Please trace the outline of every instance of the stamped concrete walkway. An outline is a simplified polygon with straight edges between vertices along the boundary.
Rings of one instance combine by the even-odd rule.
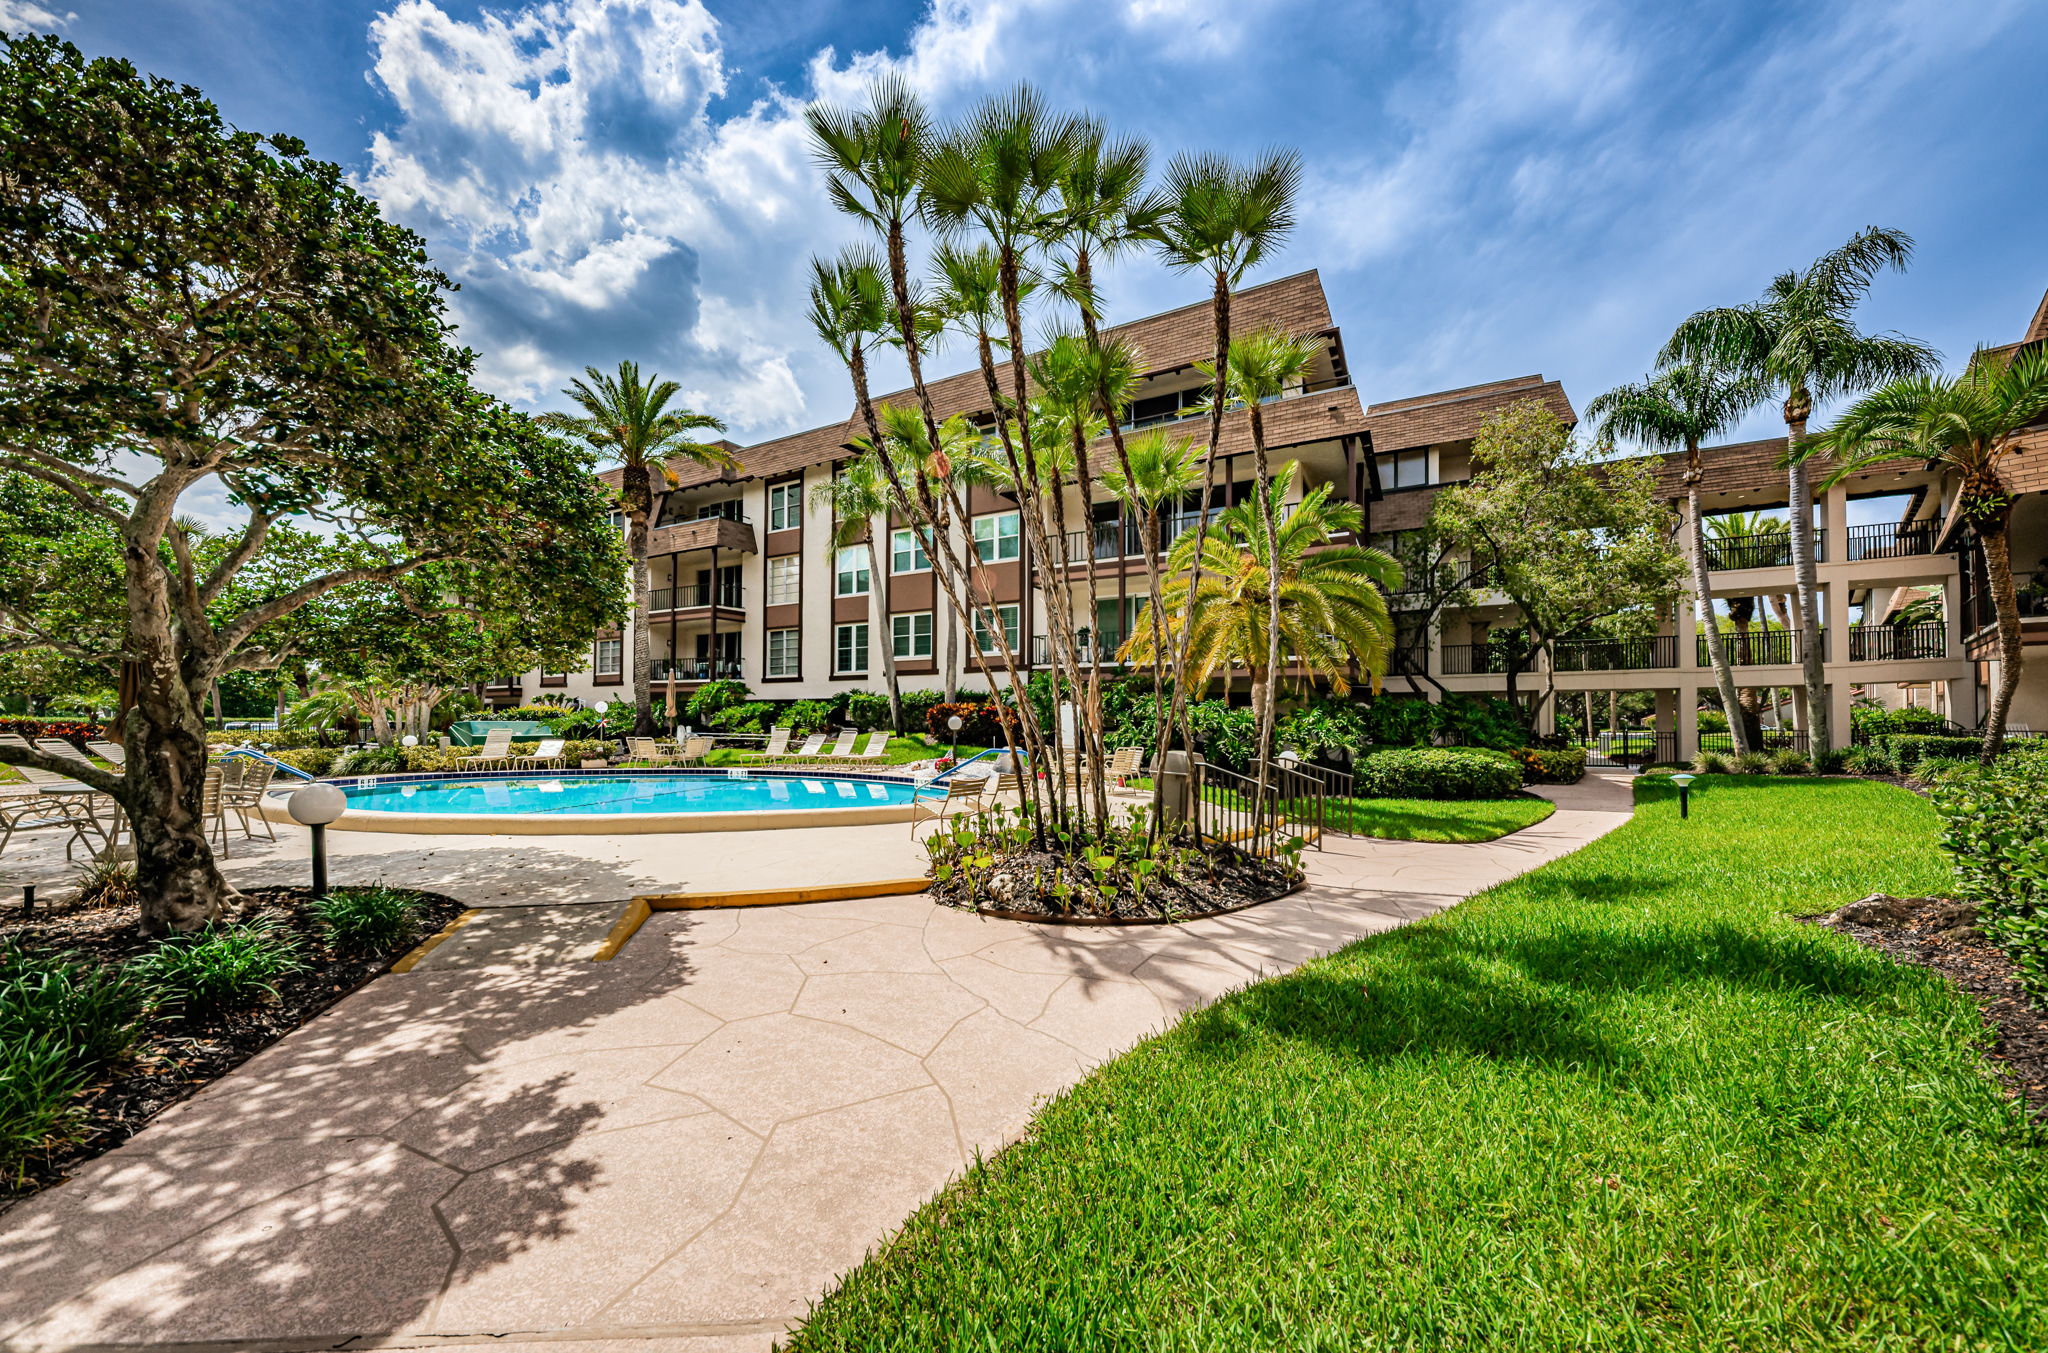
[[[1454,846],[1337,840],[1309,858],[1312,887],[1269,907],[1180,926],[1109,930],[1027,926],[981,919],[908,897],[741,911],[657,913],[614,962],[422,970],[378,980],[55,1189],[0,1217],[0,1347],[29,1350],[176,1345],[244,1349],[487,1345],[501,1353],[760,1351],[947,1178],[1021,1133],[1035,1104],[1192,1006],[1549,861],[1622,823],[1631,805],[1626,779],[1599,778],[1549,793],[1561,807],[1547,822],[1495,844]]]

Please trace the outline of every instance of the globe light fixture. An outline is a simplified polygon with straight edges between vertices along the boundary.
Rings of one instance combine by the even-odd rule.
[[[401,739],[401,745],[408,748],[419,746],[419,740],[417,736],[409,734]]]
[[[1689,816],[1689,787],[1697,777],[1690,773],[1674,773],[1670,778],[1679,791],[1679,803],[1681,820]]]
[[[327,891],[327,870],[325,848],[325,832],[327,825],[339,819],[346,811],[346,796],[337,786],[322,781],[301,786],[287,799],[287,810],[293,819],[311,830],[312,888],[315,897],[325,896]]]
[[[957,767],[958,759],[958,742],[960,732],[964,726],[964,720],[959,714],[953,714],[947,720],[947,725],[952,734],[951,760]]]

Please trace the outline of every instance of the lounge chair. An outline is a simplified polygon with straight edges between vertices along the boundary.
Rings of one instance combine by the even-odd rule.
[[[835,759],[842,765],[857,765],[879,764],[887,750],[890,734],[886,729],[869,732],[865,746],[860,751],[850,751]]]
[[[672,753],[663,750],[658,739],[647,737],[629,737],[627,741],[629,758],[636,761],[644,761],[656,766],[667,764],[675,759]]]
[[[786,726],[772,726],[761,755],[768,756],[781,756],[787,754],[787,744],[792,730]]]
[[[34,748],[48,757],[84,766],[88,769],[100,769],[90,758],[67,740],[59,738],[42,738],[35,741]]]
[[[101,740],[88,740],[85,747],[89,753],[117,767],[125,767],[125,750],[121,745]]]
[[[504,729],[493,729],[488,732],[485,742],[473,753],[461,761],[460,768],[481,770],[501,767],[509,760],[513,733]]]
[[[800,760],[813,759],[819,756],[828,734],[818,733],[807,738],[797,750],[780,753],[775,759],[795,759]]]
[[[508,758],[508,764],[515,768],[532,768],[544,765],[559,768],[565,761],[563,750],[566,740],[561,738],[541,739],[534,753]]]
[[[835,761],[843,759],[850,753],[859,736],[859,729],[843,726],[837,738],[822,751],[816,754],[817,759],[824,761]]]
[[[27,794],[0,801],[0,854],[4,851],[15,834],[50,829],[62,829],[71,833],[66,843],[66,860],[70,861],[78,844],[86,841],[86,833],[96,827],[84,805],[68,797],[52,797],[40,794]]]
[[[943,785],[943,797],[933,798],[920,794],[913,799],[913,812],[911,820],[911,833],[914,840],[919,824],[926,820],[944,821],[946,814],[958,803],[981,798],[990,782],[986,779],[972,779],[952,778]]]

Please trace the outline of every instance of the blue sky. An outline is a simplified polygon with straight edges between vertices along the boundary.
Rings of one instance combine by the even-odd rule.
[[[299,134],[428,238],[439,263],[463,284],[453,306],[487,387],[528,407],[547,406],[575,370],[632,356],[682,382],[696,407],[728,419],[737,440],[756,440],[843,417],[851,401],[843,374],[803,326],[802,261],[855,235],[828,210],[805,156],[798,114],[809,97],[852,97],[876,69],[899,68],[947,115],[1021,79],[1171,151],[1295,146],[1310,168],[1302,230],[1264,276],[1320,267],[1363,394],[1378,400],[1537,371],[1562,379],[1577,404],[1642,371],[1674,322],[1698,307],[1735,302],[1869,223],[1904,228],[1920,242],[1915,267],[1873,292],[1865,323],[1918,336],[1959,362],[1976,343],[2016,338],[2048,284],[2042,220],[2048,218],[2048,115],[2036,89],[2048,59],[2048,6],[2028,0],[1847,0],[1841,3],[1290,3],[1285,0],[990,0],[980,4],[599,0],[482,6],[450,0],[0,0],[0,24],[44,28],[202,88],[241,126]],[[1108,279],[1113,314],[1129,316],[1198,298],[1186,279],[1139,260]],[[1776,420],[1763,410],[1740,433],[1768,436]]]

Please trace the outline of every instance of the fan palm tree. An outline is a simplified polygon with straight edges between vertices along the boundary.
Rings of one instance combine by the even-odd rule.
[[[1136,516],[1140,523],[1148,586],[1147,597],[1161,597],[1161,515],[1169,505],[1177,505],[1200,484],[1201,472],[1191,438],[1170,436],[1158,428],[1138,435],[1127,443],[1122,465],[1104,474],[1105,488],[1122,503],[1125,517]],[[1144,614],[1150,626],[1156,685],[1159,672],[1156,656],[1169,651],[1161,607],[1147,605]],[[1164,753],[1168,729],[1168,704],[1155,699],[1155,755]],[[1155,795],[1160,782],[1155,776]]]
[[[1294,336],[1278,328],[1264,327],[1231,341],[1227,365],[1219,381],[1214,367],[1201,368],[1210,378],[1218,401],[1240,401],[1246,406],[1252,438],[1256,481],[1262,488],[1272,482],[1263,424],[1263,404],[1304,383],[1324,345],[1319,338]],[[1258,777],[1254,795],[1255,812],[1264,804],[1269,778],[1268,752],[1271,748],[1277,705],[1274,683],[1268,682],[1257,710]],[[1254,497],[1264,518],[1259,535],[1271,555],[1265,563],[1271,576],[1279,576],[1277,501],[1263,490]],[[1268,589],[1268,643],[1267,670],[1277,670],[1280,662],[1281,623],[1279,591]]]
[[[1778,275],[1757,302],[1697,312],[1680,325],[1660,357],[1666,365],[1694,361],[1765,383],[1774,393],[1782,392],[1782,413],[1787,429],[1788,498],[1793,567],[1801,619],[1800,644],[1811,751],[1819,755],[1831,747],[1821,637],[1807,428],[1815,403],[1926,372],[1937,358],[1927,346],[1895,333],[1865,334],[1856,328],[1852,313],[1882,269],[1904,270],[1913,248],[1910,235],[1894,230],[1871,226],[1802,270]]]
[[[870,449],[843,464],[829,480],[814,487],[811,497],[814,507],[831,511],[833,524],[826,541],[827,568],[831,569],[841,550],[860,544],[865,550],[871,579],[868,591],[871,633],[879,638],[892,730],[904,732],[903,708],[890,625],[882,583],[884,576],[876,543],[877,529],[886,529],[892,504],[897,500],[880,452]]]
[[[818,336],[848,368],[858,407],[871,440],[879,443],[881,434],[868,381],[867,356],[890,330],[892,322],[883,262],[870,247],[848,246],[833,259],[811,258],[808,318]]]
[[[1274,151],[1241,165],[1216,154],[1180,154],[1169,163],[1161,193],[1161,204],[1151,229],[1161,259],[1174,271],[1207,273],[1212,286],[1213,370],[1227,369],[1231,335],[1231,292],[1250,271],[1283,246],[1296,225],[1296,204],[1304,171],[1297,153]],[[1226,401],[1212,395],[1198,530],[1206,528]],[[1191,738],[1185,707],[1187,682],[1177,680],[1173,702],[1185,736]],[[1184,672],[1192,631],[1187,631],[1174,663],[1177,676]],[[1191,585],[1198,587],[1202,558],[1198,553]],[[1259,748],[1262,760],[1270,749]]]
[[[1750,409],[1769,397],[1770,389],[1757,379],[1725,376],[1710,366],[1697,361],[1677,363],[1644,381],[1622,385],[1594,399],[1585,415],[1599,421],[1603,432],[1664,449],[1683,448],[1686,457],[1683,477],[1688,503],[1687,549],[1698,616],[1724,712],[1728,712],[1735,753],[1743,756],[1752,750],[1743,719],[1733,716],[1739,704],[1737,687],[1714,610],[1703,516],[1701,443],[1728,430]]]
[[[1354,660],[1378,690],[1395,640],[1385,593],[1399,589],[1402,569],[1392,557],[1372,547],[1328,545],[1334,535],[1362,530],[1363,516],[1356,504],[1330,502],[1331,485],[1317,486],[1292,507],[1281,510],[1298,468],[1290,461],[1262,492],[1269,495],[1277,525],[1277,551],[1264,538],[1267,511],[1247,501],[1227,508],[1207,530],[1182,536],[1168,559],[1175,575],[1148,609],[1163,608],[1165,630],[1190,632],[1188,678],[1203,684],[1220,668],[1242,663],[1250,672],[1255,704],[1278,678],[1266,635],[1270,593],[1280,596],[1283,641],[1307,674],[1328,680],[1334,693],[1349,691],[1348,670]],[[1156,657],[1154,629],[1138,628],[1124,648],[1126,659],[1143,663]],[[1277,572],[1267,562],[1277,555]]]
[[[735,464],[729,452],[716,445],[693,440],[693,433],[726,430],[718,418],[668,406],[681,390],[677,381],[643,377],[636,362],[621,361],[615,376],[586,366],[584,379],[573,379],[565,393],[583,410],[581,415],[555,412],[543,415],[542,422],[551,429],[579,437],[623,467],[619,501],[626,519],[633,599],[632,678],[636,735],[652,735],[648,551],[654,480],[658,477],[666,490],[679,482],[669,462],[676,459],[725,468]]]
[[[1861,399],[1815,441],[1835,455],[1836,467],[1827,482],[1830,486],[1878,461],[1904,456],[1939,464],[1957,476],[1959,512],[1981,541],[1998,632],[1999,680],[1985,724],[1981,759],[1988,765],[2003,747],[2006,719],[2021,676],[2023,653],[2017,592],[2011,568],[2009,529],[2013,498],[2000,471],[2003,460],[2018,449],[2018,433],[2048,413],[2048,353],[2038,348],[2016,353],[1979,351],[1960,376],[1920,375],[1893,381]]]

